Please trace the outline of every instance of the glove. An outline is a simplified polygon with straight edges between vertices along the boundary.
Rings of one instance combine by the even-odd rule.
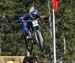
[[[25,21],[26,20],[22,19],[21,22],[24,23]]]
[[[45,14],[44,16],[43,14],[42,19],[47,20],[48,20],[48,18]]]

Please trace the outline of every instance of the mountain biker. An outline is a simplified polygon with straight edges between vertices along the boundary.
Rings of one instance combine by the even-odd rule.
[[[30,38],[31,36],[29,30],[30,27],[33,29],[32,23],[30,22],[26,22],[29,20],[35,20],[39,18],[42,19],[47,19],[47,17],[48,16],[44,15],[43,16],[39,14],[37,8],[33,6],[32,6],[29,11],[30,12],[25,14],[19,18],[19,22],[23,29],[25,33],[26,37],[26,38]],[[40,30],[40,25],[39,28]]]

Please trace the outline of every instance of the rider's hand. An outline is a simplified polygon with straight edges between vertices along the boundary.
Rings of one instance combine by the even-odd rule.
[[[42,19],[47,20],[48,20],[48,18],[45,14],[44,16],[43,14]]]
[[[26,22],[24,21],[26,20],[22,19],[22,23]]]

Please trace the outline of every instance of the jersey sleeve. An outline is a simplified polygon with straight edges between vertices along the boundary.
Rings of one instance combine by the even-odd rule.
[[[23,18],[23,16],[22,16],[18,19],[18,23],[21,23],[21,21]]]
[[[28,20],[30,16],[27,12],[24,16],[23,20],[24,18],[24,20]]]
[[[41,19],[41,15],[39,14],[36,16]]]

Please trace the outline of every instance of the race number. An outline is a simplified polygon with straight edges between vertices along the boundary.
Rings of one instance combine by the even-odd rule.
[[[32,21],[33,26],[38,26],[39,25],[37,20],[33,20],[35,21]]]

